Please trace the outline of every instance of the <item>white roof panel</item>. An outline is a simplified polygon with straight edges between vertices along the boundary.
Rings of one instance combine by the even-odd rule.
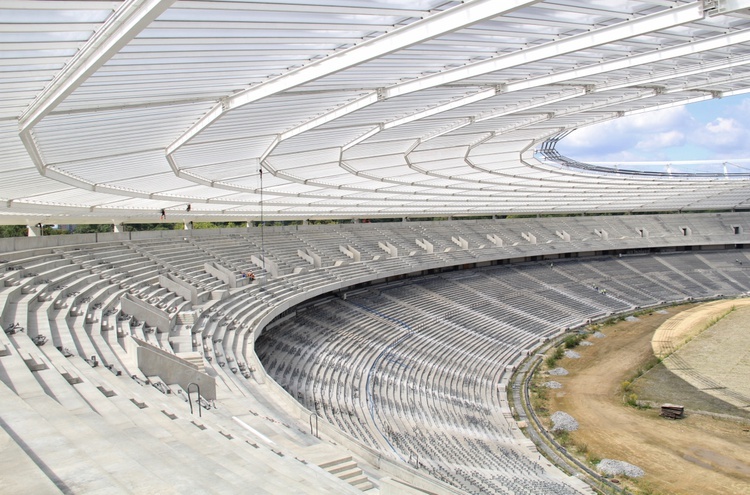
[[[93,221],[113,221],[120,211],[122,218],[149,220],[155,207],[180,209],[191,200],[193,215],[259,215],[261,178],[268,217],[398,215],[427,211],[447,214],[522,212],[732,208],[743,201],[745,178],[642,176],[577,168],[534,159],[533,151],[547,139],[573,129],[639,111],[747,92],[750,85],[750,20],[742,13],[715,14],[701,1],[622,0],[591,3],[568,0],[539,0],[517,9],[502,1],[477,14],[472,1],[402,0],[102,2],[16,0],[0,8],[0,198],[8,200],[2,222],[24,221],[24,213],[59,204],[60,212]],[[51,221],[58,209],[50,207]]]

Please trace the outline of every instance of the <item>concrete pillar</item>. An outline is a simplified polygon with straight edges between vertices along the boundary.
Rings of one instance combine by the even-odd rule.
[[[302,225],[308,225],[308,219],[303,219],[302,221]]]
[[[246,228],[248,228],[252,227],[252,222],[248,220],[247,222],[246,220]]]
[[[402,222],[408,222],[408,218],[407,217],[403,217],[402,220]]]
[[[191,221],[186,221],[188,222],[184,222],[183,227],[184,225],[184,230],[192,230],[193,228],[193,222]]]
[[[113,232],[116,233],[120,233],[124,232],[124,224],[122,223],[113,223]]]
[[[42,231],[42,227],[40,223],[35,225],[27,225],[27,233],[28,237],[35,237],[43,235]]]

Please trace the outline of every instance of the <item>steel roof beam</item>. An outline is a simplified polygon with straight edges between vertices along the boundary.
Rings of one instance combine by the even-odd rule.
[[[437,86],[467,79],[518,66],[588,49],[605,44],[681,25],[703,19],[704,15],[702,0],[645,16],[639,18],[586,32],[475,63],[423,77],[384,89],[387,97],[403,95]]]
[[[444,11],[439,12],[375,38],[369,39],[347,49],[332,53],[324,58],[311,62],[304,66],[225,98],[167,148],[167,153],[171,154],[228,111],[295,87],[338,72],[405,48],[460,29],[490,18],[499,16],[511,11],[534,3],[538,0],[473,0]]]
[[[32,127],[84,82],[92,74],[103,65],[132,39],[168,8],[176,0],[128,0],[108,18],[105,22],[56,76],[40,95],[32,102],[19,120],[19,129],[24,131]]]
[[[128,0],[114,13],[76,54],[29,106],[19,119],[19,136],[32,161],[41,175],[53,177],[67,183],[75,183],[82,182],[82,188],[91,187],[86,182],[55,172],[49,173],[43,157],[37,146],[32,131],[34,126],[38,123],[98,69],[103,65],[133,38],[169,7],[176,0]]]
[[[750,41],[750,29],[683,44],[673,47],[655,50],[642,54],[625,57],[610,61],[606,61],[579,68],[517,82],[507,84],[505,91],[509,92],[516,91],[574,80],[626,69],[648,64],[667,61],[674,58],[683,57],[708,51],[732,46]],[[632,84],[639,85],[648,83],[649,79],[638,79]],[[602,90],[614,89],[605,85]],[[658,75],[653,80],[660,80]]]

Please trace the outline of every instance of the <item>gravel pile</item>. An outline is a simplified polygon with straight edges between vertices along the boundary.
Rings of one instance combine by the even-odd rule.
[[[593,336],[596,338],[603,338],[607,336],[603,333],[598,331],[593,334]]]
[[[627,321],[633,322],[635,321],[639,321],[639,318],[638,318],[634,316],[628,316],[624,319]]]
[[[592,342],[584,340],[579,343],[580,346],[592,346],[593,344]]]
[[[549,376],[550,375],[559,376],[564,376],[569,374],[569,372],[565,369],[561,367],[557,367],[557,368],[548,371]]]
[[[553,423],[552,431],[576,431],[579,426],[577,421],[573,417],[566,413],[561,411],[557,411],[551,415],[551,419]]]
[[[574,351],[570,350],[566,350],[564,354],[566,358],[578,359],[580,358],[580,354]]]
[[[562,384],[556,381],[548,381],[543,383],[543,385],[547,388],[554,389],[558,389],[562,388]]]
[[[603,459],[597,466],[600,471],[605,474],[611,476],[622,475],[634,478],[640,477],[645,474],[642,469],[629,463],[622,461],[610,459]]]

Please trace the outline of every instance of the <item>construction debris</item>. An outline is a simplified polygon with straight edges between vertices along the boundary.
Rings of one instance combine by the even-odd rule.
[[[680,419],[684,418],[684,406],[680,405],[668,404],[663,404],[661,407],[661,411],[660,416],[670,419]]]

